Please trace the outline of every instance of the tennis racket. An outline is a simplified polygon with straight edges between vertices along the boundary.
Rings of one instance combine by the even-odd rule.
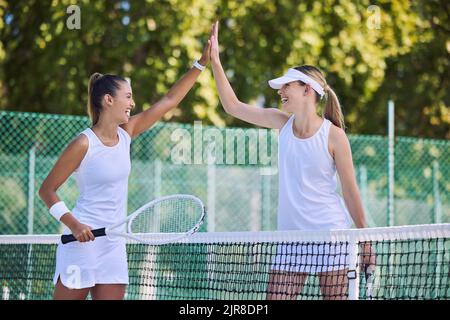
[[[111,235],[125,237],[143,243],[156,245],[176,242],[196,232],[203,222],[206,214],[206,210],[201,200],[194,196],[190,195],[176,194],[157,198],[141,207],[130,215],[125,219],[109,227],[91,230],[95,237],[107,236]],[[64,244],[73,242],[78,240],[72,235],[61,235],[61,242]]]

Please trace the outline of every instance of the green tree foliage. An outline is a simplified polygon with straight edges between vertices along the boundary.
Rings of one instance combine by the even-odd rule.
[[[432,137],[450,139],[450,90],[450,37],[449,17],[450,13],[450,2],[442,0],[431,0],[429,1],[415,1],[411,10],[419,14],[415,22],[415,34],[414,45],[405,52],[388,58],[385,78],[374,94],[374,98],[368,104],[367,112],[372,109],[386,110],[385,105],[390,97],[396,102],[396,124],[399,132],[404,135]],[[383,127],[385,122],[384,116],[367,123],[366,129],[369,133],[376,131],[376,127]],[[368,114],[361,116],[370,119]]]
[[[396,101],[397,134],[442,138],[450,138],[449,87],[449,4],[444,0],[417,1],[397,0],[388,1],[312,0],[171,0],[121,1],[83,0],[77,2],[81,15],[81,29],[68,30],[66,21],[72,15],[65,10],[74,2],[67,0],[37,1],[0,1],[0,109],[69,114],[85,114],[88,78],[92,72],[115,73],[131,79],[138,111],[150,107],[190,66],[193,60],[199,57],[213,21],[218,17],[221,21],[220,36],[223,64],[240,100],[272,106],[279,105],[279,96],[267,86],[267,80],[281,74],[289,67],[304,64],[313,64],[325,71],[329,83],[340,96],[350,133],[384,134],[386,130],[386,106],[389,99]],[[199,120],[216,125],[247,125],[225,115],[220,106],[211,72],[207,69],[199,78],[198,83],[178,108],[166,116],[165,120],[187,122]]]

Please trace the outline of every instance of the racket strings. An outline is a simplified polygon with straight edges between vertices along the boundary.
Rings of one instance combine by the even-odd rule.
[[[201,204],[190,198],[169,198],[156,203],[140,212],[131,222],[130,227],[132,233],[183,233],[187,232],[195,226],[199,221],[203,212],[203,208]]]

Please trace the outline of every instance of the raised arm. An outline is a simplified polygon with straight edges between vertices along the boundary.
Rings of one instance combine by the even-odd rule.
[[[130,119],[128,123],[122,126],[130,135],[131,137],[135,137],[151,127],[156,122],[162,118],[164,114],[178,106],[178,105],[184,98],[196,81],[201,72],[198,68],[192,67],[185,75],[180,78],[160,100],[153,104],[151,108],[132,117]],[[207,65],[209,61],[209,55],[211,39],[209,39],[203,50],[202,56],[198,62],[203,66]]]
[[[263,127],[277,129],[281,129],[288,120],[288,115],[276,108],[261,108],[241,102],[237,97],[230,84],[222,67],[219,55],[218,32],[218,22],[216,22],[213,27],[213,34],[211,38],[211,64],[221,103],[227,113],[241,120]]]

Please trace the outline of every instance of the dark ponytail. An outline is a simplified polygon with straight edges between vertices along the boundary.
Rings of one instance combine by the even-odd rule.
[[[88,105],[87,110],[93,126],[98,122],[102,108],[102,100],[104,95],[108,94],[114,97],[116,95],[116,91],[120,89],[120,82],[127,82],[124,78],[114,75],[107,74],[103,75],[99,73],[95,73],[90,76],[88,87]]]

